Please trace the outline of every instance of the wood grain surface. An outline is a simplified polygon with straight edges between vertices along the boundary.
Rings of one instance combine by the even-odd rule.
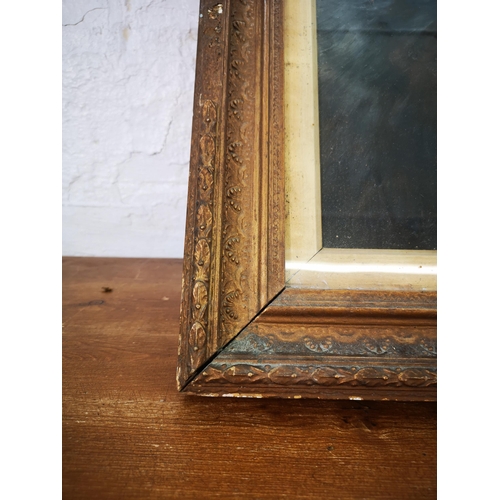
[[[204,398],[177,393],[175,381],[182,265],[181,260],[141,259],[64,258],[63,265],[63,493],[64,499],[133,498],[177,498],[190,499],[233,498],[266,499],[276,498],[403,499],[436,498],[436,404],[383,402]]]

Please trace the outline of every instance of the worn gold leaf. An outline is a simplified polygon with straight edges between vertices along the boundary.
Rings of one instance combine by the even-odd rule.
[[[208,294],[207,289],[204,283],[197,281],[193,289],[193,319],[200,321],[204,321],[204,316],[208,301]]]
[[[211,211],[207,205],[201,205],[198,210],[197,215],[198,238],[207,238],[211,231],[213,222],[212,215]]]
[[[398,378],[402,382],[407,386],[416,387],[427,387],[432,385],[436,385],[437,381],[437,374],[425,369],[408,369],[401,373]]]
[[[203,122],[204,133],[212,135],[215,135],[216,129],[215,131],[216,121],[216,109],[215,105],[212,101],[208,100],[204,102],[202,114],[203,118],[202,124]]]
[[[207,135],[203,135],[200,140],[200,145],[202,162],[203,166],[209,167],[213,167],[215,156],[215,143],[212,137]]]
[[[208,282],[209,277],[210,261],[210,249],[208,244],[205,239],[200,239],[196,245],[195,250],[195,257],[196,272],[195,279],[201,281]]]
[[[199,170],[198,178],[199,196],[201,201],[209,202],[211,200],[211,196],[213,189],[213,176],[209,168],[204,167]]]
[[[192,371],[196,370],[204,359],[204,347],[206,343],[206,333],[204,328],[199,322],[195,322],[191,328],[189,335],[190,353],[190,362]]]

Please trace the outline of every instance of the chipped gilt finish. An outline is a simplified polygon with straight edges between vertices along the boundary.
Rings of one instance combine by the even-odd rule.
[[[178,389],[191,394],[222,396],[358,399],[435,400],[437,387],[436,294],[431,292],[344,291],[286,288],[284,273],[284,223],[285,213],[283,147],[283,65],[282,0],[227,0],[220,2],[201,0],[184,265],[178,371]]]

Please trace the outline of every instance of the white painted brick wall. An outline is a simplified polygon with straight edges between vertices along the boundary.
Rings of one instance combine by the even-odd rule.
[[[84,256],[155,257],[182,257],[183,250],[194,80],[199,0],[63,0],[63,255]]]

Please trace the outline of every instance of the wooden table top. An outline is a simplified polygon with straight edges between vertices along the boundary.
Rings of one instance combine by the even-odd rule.
[[[173,498],[192,499],[235,498],[262,499],[284,498],[395,499],[419,499],[436,498],[436,404],[379,402],[203,398],[178,394],[175,383],[182,261],[177,259],[63,258],[63,495],[64,499],[135,498]]]

